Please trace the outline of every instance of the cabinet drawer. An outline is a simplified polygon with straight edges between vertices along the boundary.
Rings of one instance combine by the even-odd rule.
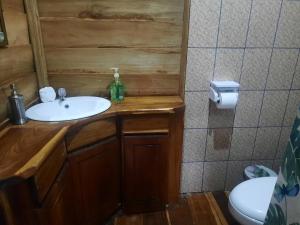
[[[66,157],[66,153],[65,144],[63,141],[51,154],[45,162],[38,171],[34,178],[34,184],[36,188],[37,192],[37,196],[39,201],[42,202],[47,193],[49,189],[53,183],[61,168],[64,162]]]
[[[122,133],[125,134],[132,134],[153,133],[168,133],[169,131],[169,115],[167,114],[162,114],[158,115],[148,115],[138,116],[136,115],[132,117],[127,117],[123,118],[122,125]]]
[[[116,134],[116,120],[114,119],[108,119],[104,120],[98,120],[82,126],[80,128],[76,128],[72,130],[67,134],[66,139],[67,150],[72,151],[76,149],[87,145],[92,144],[104,138],[112,136]]]

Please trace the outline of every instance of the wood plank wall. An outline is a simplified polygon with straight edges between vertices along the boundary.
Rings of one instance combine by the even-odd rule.
[[[10,93],[9,84],[15,83],[18,89],[25,97],[25,103],[29,104],[37,98],[37,82],[34,64],[33,55],[28,32],[28,26],[26,14],[24,8],[23,0],[2,0],[2,5],[8,38],[9,45],[4,48],[0,48],[0,120],[0,124],[5,121],[8,116],[9,108],[7,97]]]
[[[119,67],[121,71],[121,76],[126,86],[127,94],[131,96],[146,95],[180,95],[181,78],[185,75],[180,74],[181,65],[184,4],[186,0],[52,0],[38,0],[38,4],[50,84],[56,88],[65,86],[70,95],[107,95],[107,88],[113,77],[110,67]]]

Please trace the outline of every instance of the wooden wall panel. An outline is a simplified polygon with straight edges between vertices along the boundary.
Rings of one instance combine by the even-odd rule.
[[[182,20],[183,12],[183,0],[112,0],[44,0],[38,0],[39,12],[41,17],[74,17],[83,18],[106,19],[125,19],[148,20],[152,21],[157,20],[178,20],[178,21]]]
[[[33,55],[28,33],[28,27],[27,18],[24,9],[23,0],[2,0],[2,4],[7,33],[8,33],[8,39],[9,45],[4,48],[0,48],[0,124],[8,118],[9,109],[8,100],[7,98],[10,94],[9,86],[11,83],[15,83],[19,91],[24,95],[26,104],[29,104],[37,98],[37,83]]]
[[[119,67],[121,75],[126,87],[127,95],[180,95],[181,63],[184,6],[185,0],[76,0],[38,0],[38,4],[50,84],[56,87],[65,87],[71,95],[83,94],[88,95],[108,94],[107,87],[113,78],[110,67]]]
[[[19,74],[28,73],[34,72],[34,68],[32,52],[30,45],[26,45],[24,46],[17,46],[6,48],[1,48],[0,51],[0,69],[1,73],[0,78],[0,84],[4,82],[5,83],[8,79],[12,80],[15,76],[19,76]]]
[[[82,95],[86,95],[107,96],[108,89],[107,89],[112,80],[112,76],[103,74],[80,74],[72,75],[68,76],[63,74],[49,74],[49,81],[55,88],[66,87],[67,85],[68,91],[68,95],[74,95],[72,96]],[[126,90],[127,94],[131,96],[148,95],[176,95],[178,91],[179,79],[179,75],[171,75],[173,76],[165,75],[131,75],[123,74],[122,77],[123,82],[126,84]]]
[[[2,2],[2,6],[4,10],[12,9],[16,12],[24,12],[22,13],[26,12],[24,10],[24,5],[22,0],[1,0]]]
[[[112,74],[111,67],[120,67],[122,74],[139,74],[141,77],[144,74],[163,74],[178,75],[180,66],[179,62],[180,58],[180,50],[175,48],[161,48],[157,49],[151,48],[143,48],[145,49],[137,48],[46,48],[46,57],[49,73],[57,73],[71,75],[69,74],[88,73],[95,73]]]
[[[65,18],[63,19],[50,17],[52,18],[42,18],[41,22],[44,44],[48,47],[115,47],[179,47],[181,43],[181,36],[179,35],[182,31],[182,26],[180,23],[170,22],[137,21],[98,20],[96,19],[86,20],[74,18]]]
[[[44,86],[49,86],[48,81],[47,70],[46,59],[45,55],[43,42],[42,38],[42,34],[41,27],[39,19],[39,14],[36,0],[23,0],[24,2],[25,9],[27,13],[29,32],[31,39],[32,48],[34,57],[36,73],[37,75],[37,80],[39,88],[46,87]]]
[[[9,46],[29,45],[29,42],[28,27],[26,14],[23,12],[19,12],[13,9],[7,9],[3,14],[5,22],[7,29],[7,35],[9,42]]]

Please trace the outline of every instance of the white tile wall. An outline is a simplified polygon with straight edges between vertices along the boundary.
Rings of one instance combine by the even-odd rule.
[[[300,104],[300,1],[279,0],[191,0],[190,28],[186,88],[186,101],[185,128],[182,186],[182,192],[194,192],[230,189],[243,180],[242,175],[244,167],[253,163],[260,163],[278,170],[285,147],[285,143],[295,116],[297,108]],[[222,80],[227,79],[235,80],[241,83],[240,99],[235,110],[218,110],[208,99],[208,88],[210,79]]]

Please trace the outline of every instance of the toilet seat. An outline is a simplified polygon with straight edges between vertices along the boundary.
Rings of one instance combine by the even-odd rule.
[[[229,210],[233,217],[242,225],[263,225],[264,223],[264,222],[256,220],[247,216],[243,214],[237,209],[235,209],[230,203],[229,206]]]
[[[230,194],[229,199],[229,208],[234,217],[242,224],[263,224],[265,219],[274,189],[278,177],[263,177],[261,178],[257,178],[246,181],[236,186]],[[246,220],[243,222],[238,220]]]

